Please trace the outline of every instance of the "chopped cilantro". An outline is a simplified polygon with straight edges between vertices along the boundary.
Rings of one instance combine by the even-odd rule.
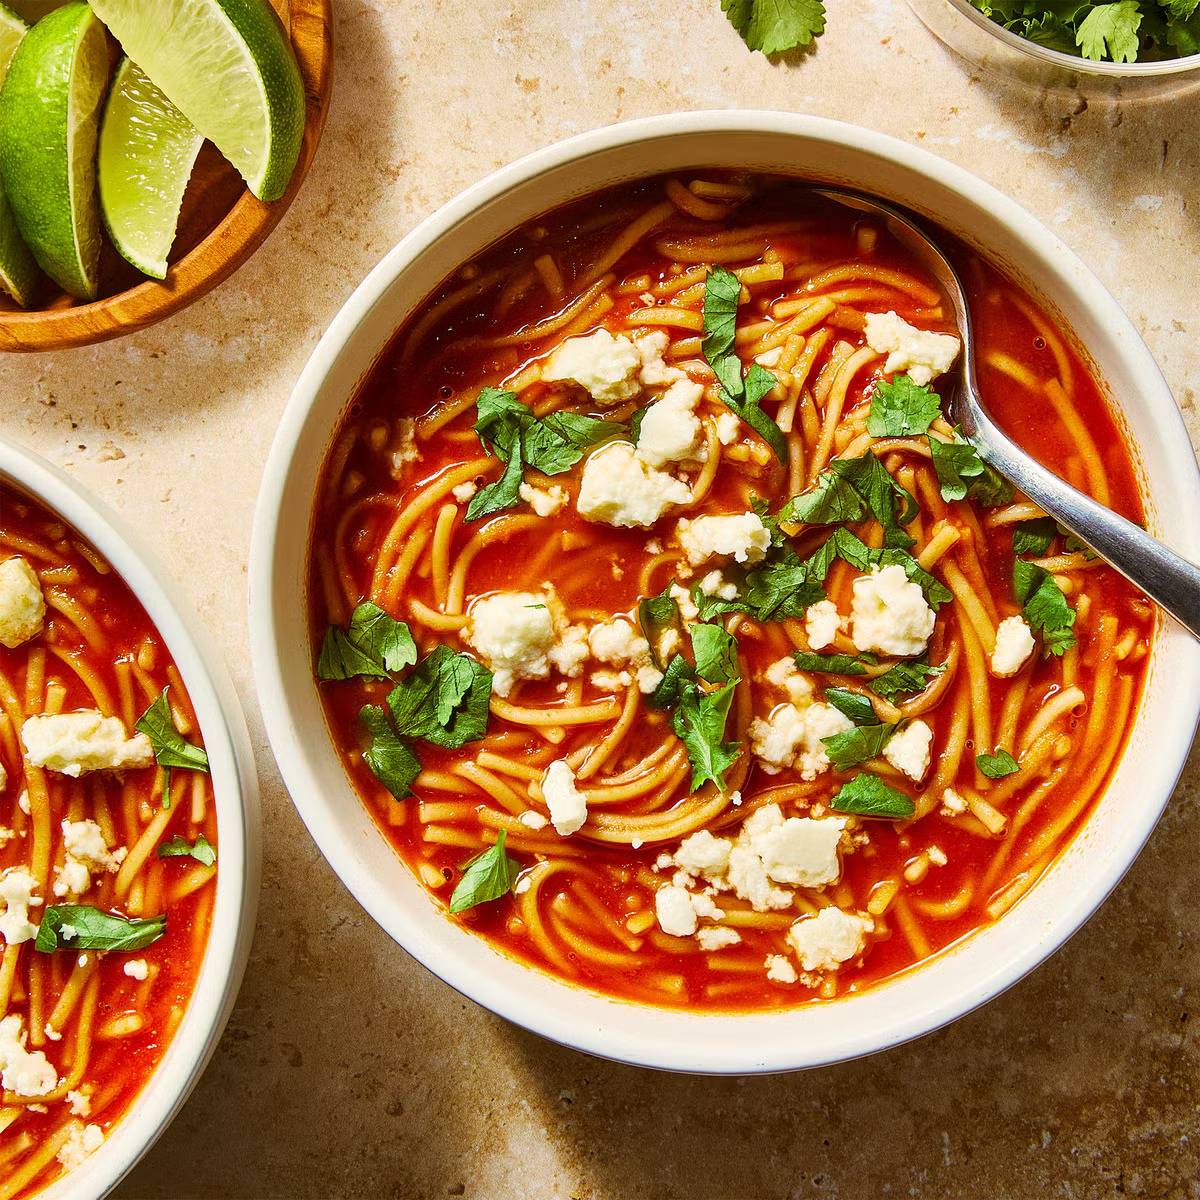
[[[493,675],[471,656],[453,651],[449,646],[439,645],[387,695],[387,703],[399,734],[405,737],[422,739],[447,748],[456,748],[483,737],[486,732]]]
[[[906,549],[913,541],[901,527],[911,522],[920,510],[915,498],[898,484],[876,456],[869,451],[860,457],[849,459],[835,459],[819,477],[814,489],[791,499],[782,512],[781,519],[788,523],[807,524],[839,524],[858,521],[867,509],[883,525],[885,546]]]
[[[722,684],[731,682],[739,678],[738,659],[738,648],[736,639],[719,624],[698,623],[691,626],[689,631],[697,676],[710,683]]]
[[[520,863],[508,856],[505,847],[506,831],[501,829],[498,833],[496,842],[466,864],[463,875],[452,893],[449,908],[451,913],[458,913],[482,903],[498,899],[510,893],[520,872]]]
[[[711,781],[720,789],[724,789],[724,773],[740,755],[742,749],[737,741],[723,741],[728,714],[737,682],[730,682],[714,691],[705,691],[694,683],[682,684],[672,720],[673,728],[685,746],[692,766],[691,791],[695,791],[705,783]]]
[[[898,724],[877,723],[858,725],[854,728],[821,739],[831,763],[836,770],[842,771],[879,756],[899,728]]]
[[[880,723],[868,698],[860,694],[846,689],[827,687],[824,692],[824,700],[845,715],[856,725],[876,725]]]
[[[1058,656],[1077,643],[1072,627],[1077,616],[1050,574],[1039,566],[1022,559],[1016,559],[1013,565],[1013,584],[1015,597],[1022,606],[1024,615],[1030,627],[1041,631],[1046,649],[1050,654]]]
[[[411,787],[421,770],[420,762],[409,746],[398,735],[384,707],[366,704],[360,711],[359,718],[370,735],[370,744],[363,754],[363,761],[395,799],[402,799],[411,794]]]
[[[999,779],[1015,773],[1020,769],[1019,765],[1010,753],[1003,749],[997,749],[993,754],[981,753],[976,756],[976,764],[981,773],[991,779]]]
[[[941,414],[941,400],[938,394],[927,386],[917,384],[905,373],[890,381],[881,380],[874,386],[866,427],[872,437],[902,437],[923,435]]]
[[[825,26],[825,7],[822,0],[721,0],[722,10],[748,47],[769,56],[810,44],[814,37],[822,33]]]
[[[910,662],[898,662],[887,671],[870,681],[869,686],[875,693],[892,702],[901,694],[923,691],[929,679],[941,674],[946,670],[945,663],[933,668],[921,659]]]
[[[658,648],[664,631],[675,626],[679,619],[678,605],[671,594],[671,584],[668,584],[657,596],[640,599],[637,608],[639,624],[651,648],[651,653],[657,665],[661,667]]]
[[[399,671],[417,661],[417,651],[409,627],[403,622],[396,620],[373,602],[367,601],[356,606],[346,631],[332,625],[326,632],[318,660],[317,675],[321,680],[343,680],[357,676],[387,678],[390,672]]]
[[[867,666],[875,664],[877,660],[871,654],[858,657],[842,653],[827,654],[799,651],[794,654],[794,659],[799,670],[811,673],[833,674],[849,676],[861,676],[867,674]]]
[[[915,813],[915,806],[910,797],[885,783],[875,775],[863,773],[856,776],[843,786],[830,802],[830,806],[834,811],[865,816],[898,819],[910,817]]]
[[[1045,554],[1058,534],[1058,525],[1050,516],[1018,523],[1013,527],[1012,544],[1012,551],[1015,556],[1029,555],[1038,556]]]

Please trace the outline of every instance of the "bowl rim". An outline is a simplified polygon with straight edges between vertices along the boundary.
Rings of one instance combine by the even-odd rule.
[[[47,1200],[87,1200],[107,1193],[136,1165],[170,1123],[198,1081],[217,1044],[236,998],[248,959],[256,917],[261,869],[261,826],[257,775],[245,718],[222,659],[184,597],[155,556],[121,518],[60,469],[7,437],[0,436],[0,480],[32,495],[95,546],[134,593],[162,637],[182,675],[205,738],[217,804],[219,863],[217,891],[208,943],[186,1014],[151,1077],[82,1168],[68,1172],[38,1193]]]
[[[226,214],[184,257],[170,264],[165,279],[144,278],[122,291],[87,302],[42,309],[0,308],[0,352],[38,352],[97,344],[144,329],[191,305],[229,278],[260,248],[291,206],[312,164],[328,113],[333,75],[332,0],[290,0],[287,30],[302,77],[305,96],[305,126],[297,164],[283,196],[272,202],[262,202],[245,187]]]
[[[282,507],[294,455],[326,379],[355,333],[406,269],[465,218],[541,175],[595,155],[683,135],[782,135],[835,143],[922,174],[983,209],[1020,235],[1060,287],[1085,299],[1126,361],[1135,361],[1157,399],[1156,416],[1177,432],[1167,443],[1173,482],[1200,504],[1200,474],[1178,410],[1152,356],[1113,297],[1081,260],[1037,219],[998,190],[957,165],[887,135],[829,119],[765,110],[670,113],[598,128],[532,152],[471,185],[416,226],[368,274],[330,324],[302,372],[280,420],[265,468],[252,530],[249,570],[249,617],[252,663],[267,736],[292,801],[322,854],[352,895],[401,948],[462,994],[517,1025],[567,1046],[619,1062],[668,1070],[710,1074],[770,1073],[830,1064],[892,1047],[940,1028],[996,996],[1026,975],[1080,928],[1120,880],[1151,833],[1175,786],[1200,717],[1200,695],[1188,710],[1176,711],[1161,776],[1165,785],[1159,803],[1147,805],[1122,838],[1116,858],[1072,896],[1046,937],[1033,939],[951,996],[940,996],[918,1014],[892,1014],[881,1028],[844,1033],[817,1046],[779,1043],[756,1059],[711,1037],[703,1050],[646,1032],[614,1034],[596,1007],[586,1019],[563,1014],[552,1005],[535,1007],[511,995],[451,946],[450,923],[434,935],[405,925],[385,887],[359,864],[353,837],[338,830],[332,807],[305,761],[307,749],[291,714],[275,609],[276,529],[291,517]],[[1200,684],[1200,648],[1191,643],[1174,656],[1195,684]],[[612,999],[544,975],[559,987],[612,1004]],[[752,1020],[764,1014],[703,1014],[704,1021]],[[1183,530],[1184,549],[1200,556],[1200,534]],[[634,1004],[635,1011],[695,1019],[695,1015]]]
[[[1179,75],[1200,70],[1200,53],[1162,60],[1128,63],[1119,63],[1086,59],[1037,44],[1012,32],[986,16],[971,4],[969,0],[944,0],[962,16],[1009,47],[1046,64],[1081,74],[1112,79],[1141,79]]]

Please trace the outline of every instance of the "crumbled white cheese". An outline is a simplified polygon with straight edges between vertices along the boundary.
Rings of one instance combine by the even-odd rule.
[[[519,497],[530,504],[537,516],[545,518],[558,514],[566,505],[569,498],[565,489],[558,485],[551,485],[544,489],[522,482],[519,487]]]
[[[41,632],[45,613],[45,604],[38,577],[24,557],[10,557],[0,563],[0,644],[8,648],[15,648]]]
[[[477,484],[470,480],[456,486],[452,490],[452,494],[455,500],[461,504],[465,504],[469,502],[477,492],[478,488]]]
[[[7,945],[16,945],[33,939],[37,935],[38,926],[29,920],[29,907],[42,904],[42,899],[36,895],[38,881],[23,867],[12,867],[0,874],[0,899],[5,905],[5,910],[0,915],[0,935]]]
[[[407,465],[420,460],[421,454],[416,443],[416,421],[411,418],[401,418],[397,424],[397,440],[391,451],[391,468],[393,475],[398,477],[402,475]]]
[[[724,873],[728,866],[732,844],[728,839],[716,837],[710,831],[702,829],[690,835],[681,842],[671,861],[681,869],[695,875],[702,875],[710,878]]]
[[[76,778],[85,773],[100,770],[118,770],[150,766],[154,760],[152,744],[147,736],[139,731],[129,737],[120,718],[103,716],[99,711],[89,710],[69,713],[36,715],[26,719],[21,730],[27,760],[32,764]]]
[[[640,331],[634,334],[634,342],[640,356],[642,365],[639,375],[640,382],[646,386],[666,386],[683,377],[685,372],[664,362],[664,355],[669,345],[669,337],[665,330]]]
[[[798,979],[797,973],[793,965],[783,954],[771,954],[766,956],[765,963],[767,978],[774,982],[786,984],[794,984]]]
[[[555,624],[545,593],[513,592],[498,592],[473,601],[468,610],[468,622],[463,637],[482,657],[493,673],[493,691],[502,697],[509,695],[517,679],[545,679],[550,673],[550,653],[556,642]]]
[[[630,620],[623,617],[617,617],[593,626],[588,635],[588,645],[592,656],[600,662],[619,667],[630,667],[637,678],[640,691],[647,694],[654,691],[662,679],[662,674],[652,663],[649,643],[635,628]],[[608,683],[607,673],[597,671]]]
[[[731,556],[739,563],[756,563],[764,557],[770,546],[770,532],[756,513],[747,512],[740,514],[702,516],[693,520],[681,519],[677,527],[677,537],[691,565],[699,565],[714,556]]]
[[[756,356],[754,361],[760,365],[769,368],[777,366],[782,356],[783,345],[772,347]]]
[[[518,822],[527,828],[535,831],[543,829],[549,823],[546,817],[536,810],[527,810],[518,816]]]
[[[542,380],[547,381],[566,381],[578,384],[601,404],[609,405],[633,398],[640,390],[639,375],[643,367],[642,358],[633,342],[623,335],[615,335],[601,327],[588,335],[564,340],[551,354],[542,367]]]
[[[734,600],[737,596],[737,585],[731,581],[727,581],[720,570],[713,570],[705,575],[700,581],[699,586],[702,593],[724,600]]]
[[[839,818],[783,817],[779,806],[771,805],[759,810],[745,823],[750,831],[750,845],[761,860],[768,876],[774,882],[794,886],[819,887],[837,880],[841,871],[838,848],[845,821]]]
[[[588,632],[585,626],[577,624],[563,628],[556,643],[548,652],[549,661],[557,671],[568,677],[576,677],[582,673],[583,665],[589,656],[588,639]]]
[[[881,568],[877,566],[854,581],[851,617],[853,643],[859,651],[909,657],[923,653],[934,628],[936,618],[919,585],[909,580],[901,566],[893,564]]]
[[[685,622],[695,621],[699,616],[699,610],[688,590],[677,583],[672,582],[669,587],[669,594],[676,603],[681,617]]]
[[[831,764],[821,739],[849,730],[854,725],[842,712],[825,703],[809,703],[802,706],[792,703],[779,706],[765,718],[754,718],[749,731],[753,753],[766,773],[775,774],[786,767],[795,767],[805,780],[811,780],[828,769]]]
[[[809,972],[832,970],[861,953],[866,935],[872,926],[868,920],[834,907],[822,908],[817,914],[802,918],[791,926],[787,936],[803,970]]]
[[[991,658],[991,668],[994,674],[1002,678],[1011,677],[1019,671],[1032,654],[1035,646],[1034,637],[1028,624],[1021,615],[1013,615],[1002,620],[996,630],[995,646]]]
[[[633,684],[633,676],[627,671],[598,670],[591,673],[590,680],[594,687],[601,691],[614,693]]]
[[[686,937],[695,934],[697,927],[697,915],[692,903],[693,897],[685,888],[671,884],[658,888],[655,894],[655,908],[657,920],[662,931],[672,936]]]
[[[124,962],[123,972],[126,976],[139,981],[143,981],[148,978],[149,970],[147,962],[143,959],[135,959]]]
[[[813,689],[810,680],[800,671],[792,657],[786,657],[776,661],[770,665],[765,673],[765,680],[784,691],[795,705],[801,706],[812,697]]]
[[[57,1085],[57,1076],[54,1066],[48,1061],[43,1051],[28,1051],[20,1014],[12,1014],[0,1020],[0,1086],[19,1096],[33,1097],[45,1095]]]
[[[741,943],[741,935],[735,930],[730,928],[718,926],[709,926],[697,930],[696,937],[701,949],[708,951],[714,951]]]
[[[103,1144],[104,1138],[103,1132],[98,1125],[90,1124],[86,1126],[75,1124],[57,1153],[58,1161],[68,1170],[76,1169]]]
[[[70,1113],[75,1116],[84,1117],[89,1116],[91,1109],[91,1099],[89,1094],[79,1090],[69,1090],[65,1097]]]
[[[884,747],[884,759],[899,771],[918,782],[923,778],[930,765],[931,755],[932,730],[923,720],[913,720],[893,735]]]
[[[634,447],[628,442],[617,441],[607,444],[590,455],[585,462],[576,504],[578,513],[586,519],[621,527],[651,527],[670,507],[686,504],[691,498],[691,491],[686,483],[652,467],[638,457]]]
[[[830,600],[826,599],[809,606],[805,612],[805,632],[810,648],[815,651],[822,650],[833,642],[841,626],[841,618],[835,604]]]
[[[951,334],[940,334],[915,328],[892,311],[880,314],[865,314],[865,331],[867,344],[874,350],[888,355],[883,370],[888,373],[906,372],[915,383],[923,386],[949,369],[957,357],[960,346],[959,339]]]
[[[716,426],[718,438],[722,445],[728,445],[738,440],[740,432],[740,419],[732,412],[727,410],[719,413],[716,418]]]
[[[941,815],[950,816],[961,815],[967,811],[968,805],[966,801],[958,792],[951,788],[947,788],[943,792],[940,811]]]
[[[703,386],[683,377],[672,384],[663,395],[645,411],[638,435],[636,455],[652,467],[661,467],[669,463],[677,463],[697,460],[703,443],[701,422],[694,412],[703,395]]]
[[[62,825],[65,858],[62,865],[56,868],[53,888],[55,896],[79,895],[90,889],[92,870],[117,871],[127,852],[124,847],[109,852],[99,825],[94,820],[86,819],[81,821],[63,820]]]
[[[31,803],[27,790],[23,789],[19,794],[18,799],[18,806],[22,812],[27,815],[31,815]]]
[[[948,858],[944,851],[937,845],[932,845],[927,848],[926,853],[931,863],[937,866],[945,866],[948,862]]]
[[[566,761],[560,759],[552,762],[544,773],[541,782],[542,793],[550,813],[550,819],[560,836],[569,836],[582,827],[587,819],[586,797],[576,786],[574,771]]]

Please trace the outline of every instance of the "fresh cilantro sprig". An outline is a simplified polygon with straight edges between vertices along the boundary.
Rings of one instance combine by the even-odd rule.
[[[457,913],[486,902],[501,898],[510,892],[515,884],[521,868],[520,863],[509,856],[505,850],[506,830],[500,829],[496,842],[467,863],[463,873],[451,896],[449,908],[451,913]]]
[[[821,739],[828,757],[835,770],[843,771],[880,756],[888,743],[901,727],[898,723],[877,723],[857,725],[853,728]]]
[[[736,320],[742,284],[733,273],[720,266],[713,266],[706,277],[703,311],[704,336],[702,342],[702,354],[717,378],[721,401],[766,441],[781,462],[787,463],[788,451],[786,438],[776,423],[761,406],[761,402],[777,383],[774,375],[759,364],[752,364],[744,377],[742,363],[735,349]]]
[[[1200,14],[1197,0],[1118,0],[1106,3],[1093,3],[1088,0],[970,0],[975,7],[1002,27],[1032,42],[1060,52],[1098,61],[1131,62],[1180,57],[1200,52]]]
[[[1046,650],[1052,655],[1059,656],[1076,644],[1076,638],[1072,628],[1076,619],[1076,614],[1050,574],[1045,569],[1023,559],[1016,559],[1013,565],[1013,587],[1016,600],[1022,606],[1024,617],[1032,629],[1041,631]]]
[[[891,381],[881,380],[876,383],[872,393],[866,428],[870,436],[878,438],[919,436],[926,434],[930,426],[941,414],[941,400],[938,394],[926,385],[917,384],[906,374],[900,374]]]
[[[748,47],[769,56],[808,45],[825,30],[825,7],[822,0],[721,0],[722,10]]]
[[[177,768],[208,773],[209,761],[205,750],[186,741],[176,727],[168,698],[169,685],[135,723],[134,728],[149,737],[157,764],[163,769],[163,785],[162,808],[171,808],[171,793],[172,771]]]
[[[887,784],[877,776],[861,772],[844,785],[828,804],[832,810],[849,814],[890,819],[906,819],[915,813],[915,805],[910,797]]]
[[[321,680],[338,681],[356,677],[394,681],[384,706],[367,703],[358,715],[371,740],[363,755],[365,764],[396,799],[405,799],[422,767],[409,742],[420,739],[445,748],[456,748],[485,736],[493,675],[474,658],[441,644],[421,660],[408,626],[368,600],[357,606],[346,629],[332,625],[325,634],[316,672]],[[407,668],[413,668],[401,677],[396,677]]]
[[[975,446],[955,428],[952,439],[947,441],[929,435],[927,438],[942,497],[946,501],[962,500],[968,496],[986,507],[993,507],[1010,502],[1013,495],[1012,487],[1002,476],[982,460]]]
[[[621,424],[563,410],[540,418],[512,392],[485,386],[477,397],[477,418],[474,429],[485,449],[494,453],[506,466],[501,477],[477,491],[468,505],[465,520],[472,521],[517,505],[526,465],[546,475],[562,474],[576,464],[588,448],[623,433]]]

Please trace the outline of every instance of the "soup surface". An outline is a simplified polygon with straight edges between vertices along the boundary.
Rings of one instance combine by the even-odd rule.
[[[160,637],[128,587],[90,546],[45,508],[6,486],[0,491],[0,964],[0,1198],[30,1196],[67,1170],[81,1168],[132,1104],[169,1045],[193,991],[209,933],[215,889],[216,815],[202,741],[182,680]]]
[[[1135,714],[1155,620],[1150,604],[990,472],[945,417],[937,379],[954,369],[961,348],[942,295],[876,223],[779,178],[711,174],[648,181],[588,198],[518,230],[421,304],[367,377],[329,451],[316,503],[309,593],[317,675],[333,738],[362,799],[422,883],[457,919],[507,953],[577,983],[638,1002],[728,1010],[782,1007],[856,991],[918,963],[1009,909],[1052,862],[1104,790]],[[1136,520],[1142,514],[1130,454],[1096,385],[1060,330],[1002,274],[964,253],[987,405],[1022,444],[1081,488]]]

